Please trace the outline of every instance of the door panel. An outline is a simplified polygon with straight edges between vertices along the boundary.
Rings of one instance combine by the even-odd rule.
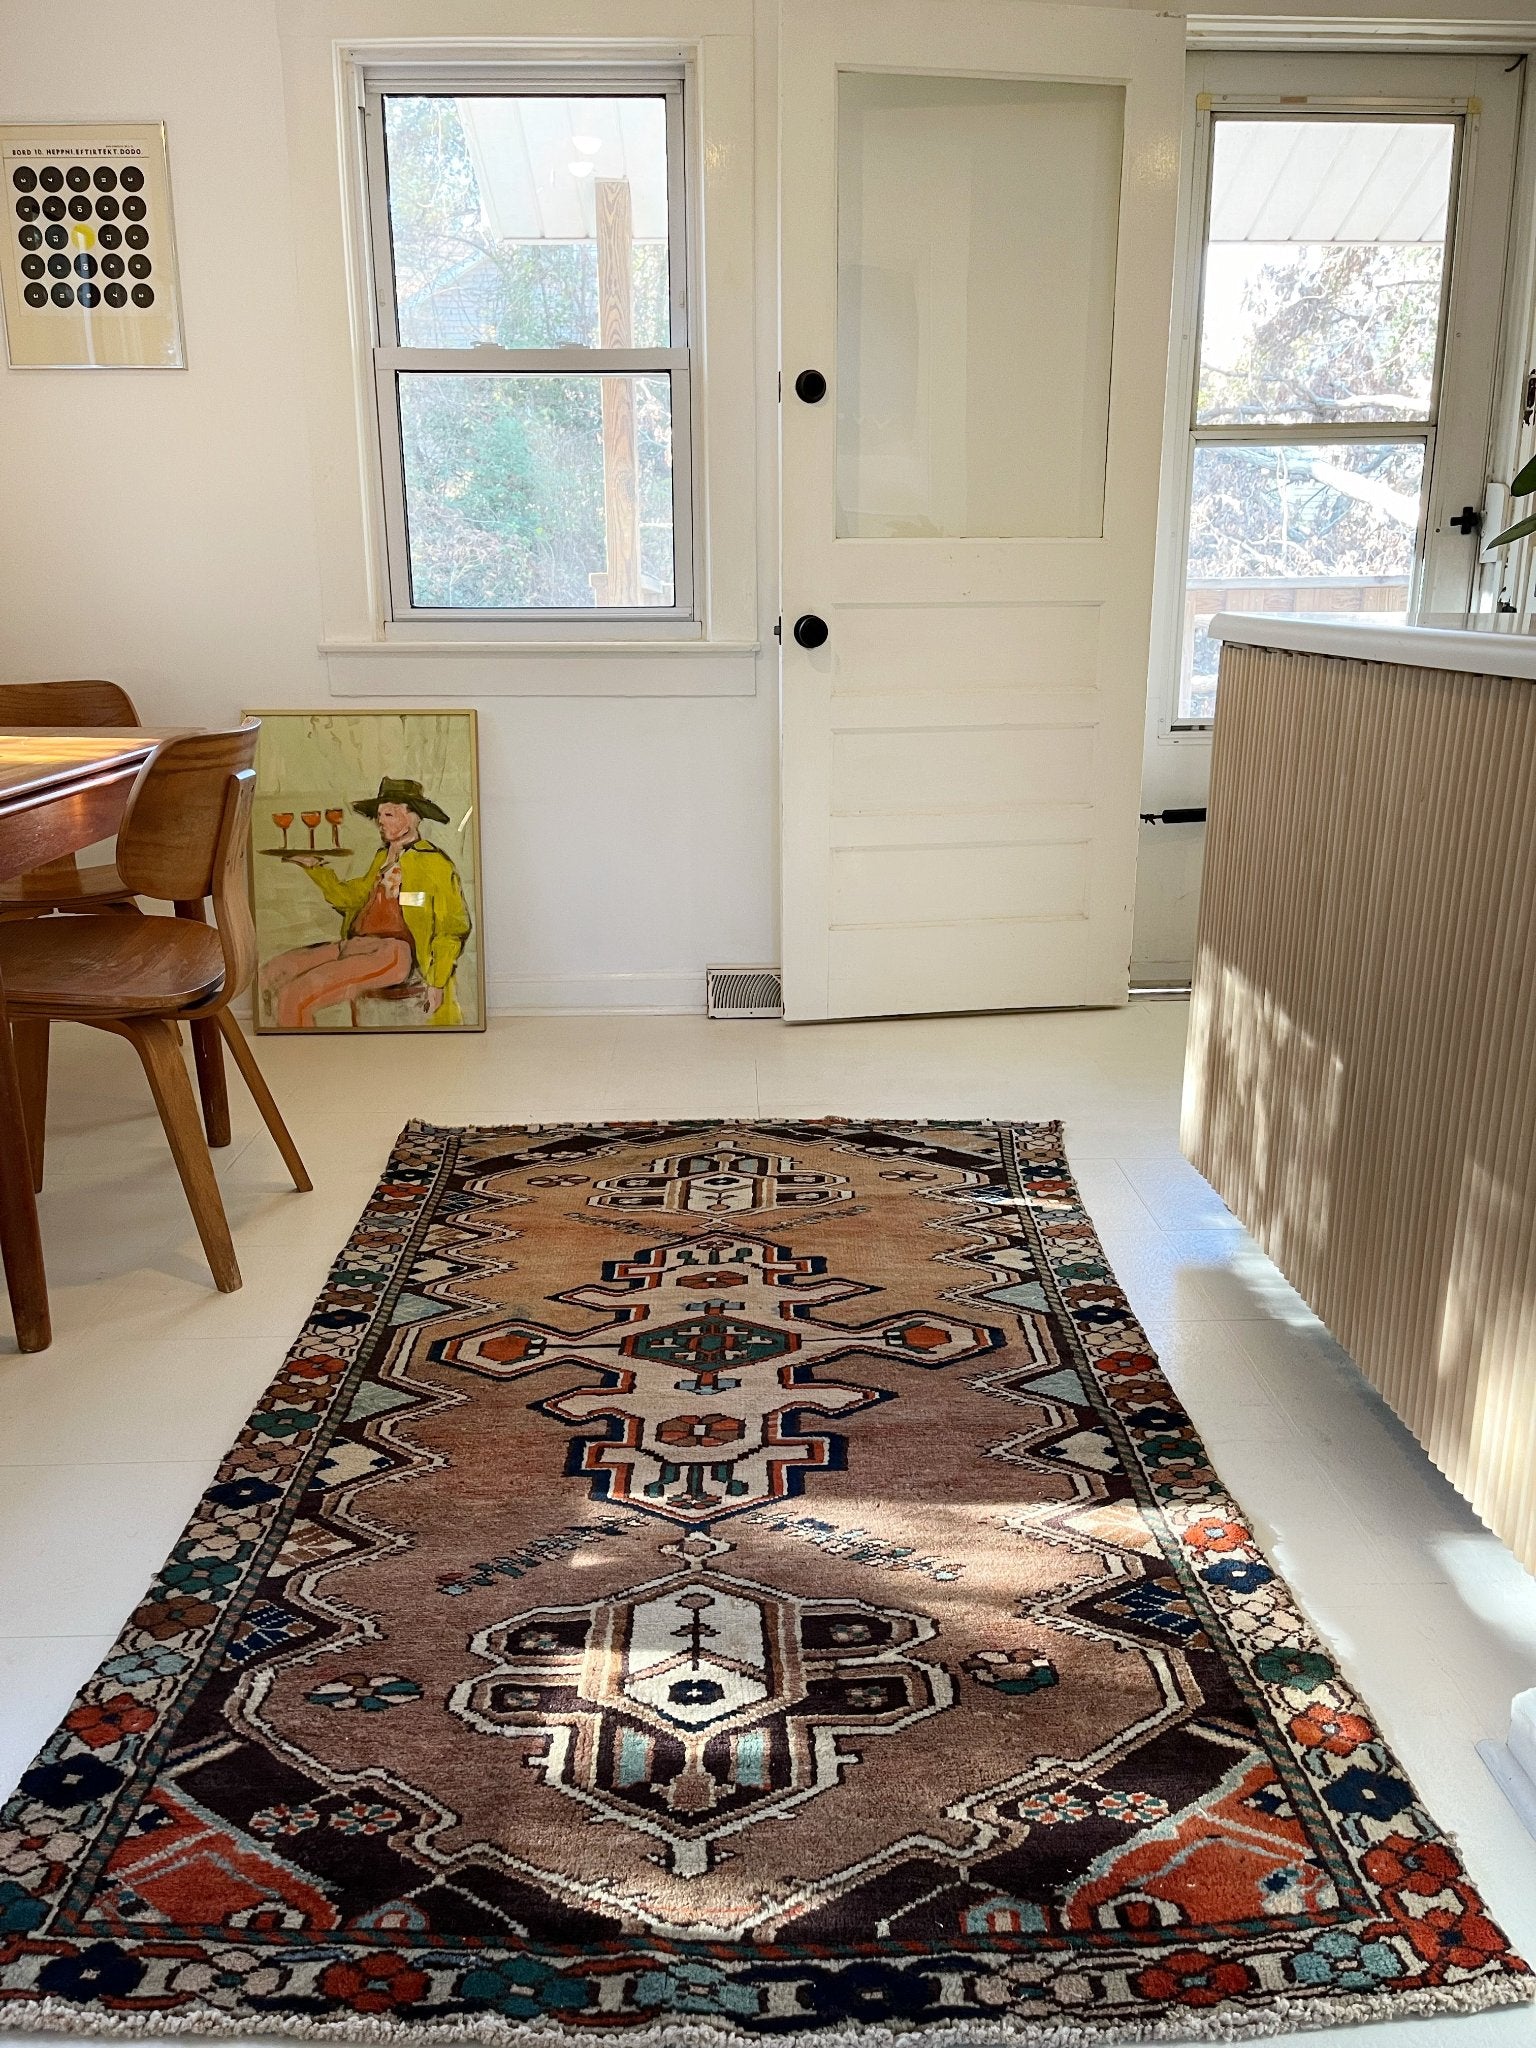
[[[1009,813],[1052,798],[1091,804],[1095,734],[1091,726],[1062,729],[988,722],[973,725],[906,724],[838,732],[833,740],[833,814],[908,816],[914,808],[957,816]]]
[[[1098,607],[1085,605],[932,606],[892,604],[862,607],[847,603],[840,610],[838,694],[843,698],[871,692],[932,691],[937,678],[953,672],[964,677],[966,689],[1038,693],[1097,689],[1100,616]]]
[[[1180,25],[1152,15],[1009,0],[785,0],[782,98],[784,963],[786,1014],[792,1018],[1124,1001],[1126,989],[1162,396],[1166,365],[1182,63]],[[803,649],[787,629],[804,612],[827,622],[825,644]],[[826,398],[807,404],[793,386],[808,367],[828,377]]]
[[[1081,917],[1087,910],[1089,867],[1086,843],[1024,841],[948,846],[927,844],[834,849],[832,914],[836,928],[848,930],[897,922],[907,926],[954,922],[957,901],[965,901],[967,922],[1000,919],[1018,923],[1018,903],[1031,900],[1039,917]]]

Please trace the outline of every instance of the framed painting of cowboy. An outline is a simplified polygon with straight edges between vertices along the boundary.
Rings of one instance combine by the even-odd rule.
[[[480,913],[476,724],[474,711],[333,713],[280,710],[247,712],[260,719],[250,869],[259,957],[254,996],[256,1029],[263,1032],[477,1031],[485,1022]]]

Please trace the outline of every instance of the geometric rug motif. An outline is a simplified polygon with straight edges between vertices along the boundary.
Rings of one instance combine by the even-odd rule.
[[[0,1814],[0,2029],[492,2039],[831,2043],[862,2032],[1067,2042],[1272,2032],[1339,2021],[1466,2011],[1526,2000],[1532,1983],[1362,1705],[1229,1499],[1106,1265],[1065,1163],[1059,1125],[771,1120],[408,1130],[298,1340],[114,1648]]]

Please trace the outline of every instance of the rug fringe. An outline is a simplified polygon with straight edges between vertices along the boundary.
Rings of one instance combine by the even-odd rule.
[[[1536,2001],[1533,1980],[1506,1976],[1459,1985],[1328,1998],[1276,2000],[1263,2007],[1220,2009],[1145,2022],[1121,2020],[963,2020],[911,2026],[859,2025],[762,2034],[678,2019],[624,2030],[623,2041],[635,2048],[778,2048],[975,2048],[995,2043],[1012,2048],[1116,2048],[1116,2044],[1162,2041],[1245,2041],[1334,2026],[1441,2015],[1464,2015]],[[496,2014],[415,2023],[365,2015],[329,2020],[194,2008],[176,2014],[87,2011],[69,2001],[52,1998],[0,2007],[0,2031],[152,2040],[191,2035],[265,2037],[382,2044],[397,2048],[444,2042],[485,2043],[490,2048],[592,2048],[593,2030],[536,2019],[512,2021]]]

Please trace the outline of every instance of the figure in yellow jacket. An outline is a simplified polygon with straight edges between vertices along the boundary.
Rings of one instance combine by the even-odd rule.
[[[371,993],[418,989],[429,1025],[452,1026],[463,1022],[454,989],[455,968],[472,925],[453,860],[420,832],[424,817],[447,823],[447,813],[423,793],[421,782],[385,777],[376,796],[355,801],[351,809],[375,821],[382,844],[363,876],[344,880],[335,875],[320,852],[292,855],[343,920],[340,940],[296,948],[273,957],[262,969],[262,990],[272,1022],[280,1029],[313,1029],[317,1012]]]

